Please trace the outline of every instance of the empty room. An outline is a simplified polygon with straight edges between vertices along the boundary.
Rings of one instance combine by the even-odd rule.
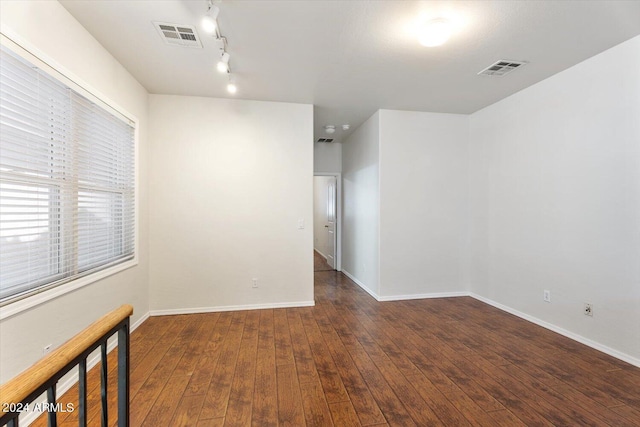
[[[144,0],[0,0],[0,426],[492,426],[640,426],[640,1]]]

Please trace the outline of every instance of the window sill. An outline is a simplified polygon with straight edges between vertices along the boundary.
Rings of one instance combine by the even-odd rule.
[[[25,298],[6,305],[0,308],[0,321],[16,315],[24,311],[45,303],[49,301],[86,286],[135,266],[138,264],[137,257],[121,264],[116,265],[106,269],[72,281]]]

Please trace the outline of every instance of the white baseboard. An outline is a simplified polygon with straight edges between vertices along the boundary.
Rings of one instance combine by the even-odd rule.
[[[179,315],[184,314],[209,313],[212,312],[239,311],[245,310],[268,309],[285,308],[306,307],[315,306],[315,301],[307,301],[284,303],[251,304],[245,305],[223,306],[174,309],[153,310],[149,311],[151,316]]]
[[[314,251],[318,253],[320,255],[326,260],[327,260],[327,256],[319,250],[315,248],[314,247]]]
[[[409,300],[418,299],[441,298],[458,297],[465,296],[469,296],[469,292],[441,292],[437,293],[415,294],[400,295],[382,296],[378,297],[378,301],[394,301]]]
[[[487,298],[470,292],[468,295],[480,301],[540,326],[583,344],[594,349],[635,366],[640,368],[640,359],[634,357],[577,334],[547,322]]]
[[[148,311],[139,319],[134,323],[131,324],[130,328],[130,332],[132,332],[136,330],[140,325],[150,317],[150,312]]]
[[[371,296],[378,301],[379,301],[379,299],[378,295],[367,287],[359,280],[353,275],[346,270],[342,269],[342,273],[355,283]]]
[[[469,296],[469,292],[445,292],[435,293],[415,294],[380,296],[368,288],[359,280],[346,270],[342,270],[342,273],[359,286],[366,292],[379,302],[397,301],[417,299],[440,298],[456,297],[465,296]]]
[[[59,397],[65,393],[77,383],[79,378],[78,373],[74,372],[71,376],[57,383],[56,388],[56,396]],[[30,412],[20,419],[20,425],[28,426],[32,423],[44,413],[36,412]],[[87,359],[87,372],[99,363],[101,358],[100,352]],[[134,323],[130,324],[130,332],[132,332],[136,329],[146,320],[150,317],[150,313],[148,312]],[[107,354],[117,347],[117,340],[113,340],[107,344]],[[45,402],[47,398],[43,397],[33,402]],[[73,372],[73,369],[69,372]]]

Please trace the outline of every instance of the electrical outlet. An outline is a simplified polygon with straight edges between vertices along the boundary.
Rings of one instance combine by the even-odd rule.
[[[258,288],[258,280],[259,279],[255,278],[253,279],[252,280],[252,287],[254,288]]]
[[[52,344],[48,344],[43,347],[43,355],[45,355],[51,352],[52,348]]]
[[[593,316],[593,305],[589,303],[585,303],[584,306],[584,314],[588,316]]]
[[[551,297],[550,290],[544,290],[543,293],[543,297],[544,301],[550,303],[551,301]]]

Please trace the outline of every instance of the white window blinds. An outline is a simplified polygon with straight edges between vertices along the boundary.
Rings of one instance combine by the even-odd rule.
[[[0,60],[0,303],[6,303],[35,292],[55,286],[133,258],[135,239],[135,130],[133,126],[10,51],[2,45]]]

